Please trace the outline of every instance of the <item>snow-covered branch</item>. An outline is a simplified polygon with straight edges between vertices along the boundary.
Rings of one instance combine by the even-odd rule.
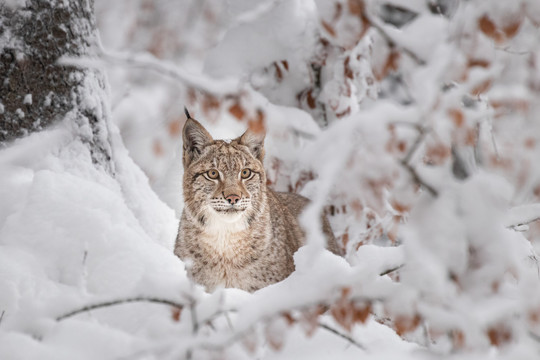
[[[181,311],[184,308],[185,304],[170,300],[154,297],[134,297],[132,298],[127,298],[108,301],[98,303],[84,306],[84,307],[71,311],[57,317],[56,320],[61,321],[79,314],[87,312],[97,309],[99,309],[119,305],[138,302],[149,303],[153,303],[167,305],[171,306]]]

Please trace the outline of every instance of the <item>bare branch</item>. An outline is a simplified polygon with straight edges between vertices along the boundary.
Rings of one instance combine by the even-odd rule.
[[[4,311],[3,309],[0,315],[0,325],[2,321],[5,313],[5,309]]]
[[[380,276],[384,276],[396,271],[404,267],[404,264],[402,264],[398,266],[384,271],[379,274]]]
[[[199,330],[199,324],[197,318],[196,307],[196,303],[195,301],[191,301],[190,304],[190,308],[192,323],[192,330],[193,334],[197,334]]]
[[[129,298],[121,299],[99,303],[85,306],[81,308],[67,313],[56,318],[56,321],[61,321],[81,313],[87,312],[96,309],[118,305],[122,304],[138,302],[142,302],[155,303],[167,305],[174,307],[178,309],[182,309],[185,305],[177,302],[165,299],[158,298],[152,297],[135,297],[133,298]]]
[[[179,82],[185,86],[199,91],[205,94],[210,94],[216,96],[234,96],[239,94],[242,90],[241,82],[237,79],[233,78],[218,79],[212,78],[203,74],[193,74],[174,64],[157,58],[153,55],[149,53],[136,53],[122,52],[106,50],[98,40],[95,44],[97,58],[86,57],[63,57],[58,60],[58,64],[80,67],[99,67],[104,65],[104,63],[123,66],[127,65],[136,68],[152,71],[163,76]]]
[[[410,57],[419,65],[425,65],[426,61],[423,59],[413,51],[400,44],[393,38],[379,21],[369,15],[365,11],[364,15],[364,19],[373,27],[378,31],[392,49],[394,47],[400,49],[406,54]]]
[[[318,323],[318,326],[342,338],[346,340],[350,343],[358,348],[367,352],[368,350],[361,344],[347,335],[342,333],[339,331],[327,325],[322,323]]]
[[[400,161],[403,166],[408,170],[412,177],[415,182],[430,192],[434,197],[438,197],[438,191],[432,186],[426,183],[419,175],[414,167],[410,163],[411,160],[414,154],[417,150],[424,139],[426,134],[425,128],[419,127],[419,133],[417,137],[407,153],[404,158]]]
[[[428,184],[423,180],[421,178],[414,167],[413,167],[409,164],[403,161],[401,161],[402,165],[407,169],[413,178],[414,181],[422,187],[423,187],[435,197],[439,196],[438,195],[438,191],[435,188]]]
[[[426,131],[421,127],[419,128],[418,129],[419,133],[417,137],[414,142],[405,156],[402,160],[402,162],[404,162],[408,164],[412,158],[412,157],[419,147],[421,143],[424,139],[426,134]]]

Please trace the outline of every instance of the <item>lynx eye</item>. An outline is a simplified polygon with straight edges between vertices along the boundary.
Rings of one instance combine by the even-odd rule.
[[[252,173],[250,169],[246,168],[241,171],[241,178],[246,179],[250,177]]]
[[[219,178],[219,173],[216,169],[212,169],[208,171],[207,172],[206,174],[208,178],[214,180]]]

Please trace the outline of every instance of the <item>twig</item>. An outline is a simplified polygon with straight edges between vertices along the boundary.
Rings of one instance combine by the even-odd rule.
[[[313,134],[302,130],[297,129],[291,126],[290,125],[289,129],[296,137],[303,138],[310,141],[316,139],[316,135]]]
[[[540,342],[540,336],[531,331],[528,332],[529,335],[534,341],[539,342]]]
[[[404,267],[404,264],[398,266],[384,271],[379,274],[380,276],[384,276],[389,274],[400,269]]]
[[[419,175],[414,167],[409,163],[412,157],[420,145],[424,138],[426,134],[425,128],[420,128],[419,131],[420,131],[415,141],[412,145],[408,152],[405,156],[400,162],[409,172],[413,178],[415,182],[429,191],[434,197],[438,197],[438,192],[435,188],[423,181]]]
[[[402,165],[407,169],[413,178],[414,181],[418,184],[423,187],[435,197],[439,196],[438,195],[438,191],[433,187],[422,180],[414,167],[413,167],[409,164],[403,161],[402,160]]]
[[[199,329],[199,324],[197,318],[196,307],[196,303],[194,300],[190,302],[190,308],[192,323],[192,331],[195,336],[198,333]]]
[[[5,309],[4,311],[3,309],[0,315],[0,326],[3,319],[5,313]]]
[[[402,126],[409,127],[420,132],[424,132],[426,131],[423,126],[417,123],[406,121],[396,120],[398,121],[394,121],[388,122],[388,125],[398,126]]]
[[[368,23],[370,25],[376,29],[386,41],[390,47],[395,47],[401,49],[405,53],[411,57],[418,65],[425,65],[426,61],[424,60],[414,52],[401,44],[398,44],[388,33],[384,27],[364,11],[364,18]]]
[[[507,47],[495,47],[496,50],[498,50],[506,52],[510,54],[517,55],[529,55],[533,52],[529,51],[519,51],[510,49],[510,46],[505,46]]]
[[[507,225],[506,228],[514,230],[519,231],[518,228],[524,226],[525,226],[533,222],[540,220],[540,217],[534,217],[536,218],[529,219],[525,221],[515,224]]]
[[[58,60],[58,64],[88,68],[97,67],[101,66],[105,63],[116,65],[129,66],[151,71],[181,83],[187,87],[197,90],[205,94],[221,97],[222,96],[235,96],[239,94],[243,88],[240,81],[234,78],[220,79],[215,79],[202,74],[193,74],[172,63],[157,58],[153,55],[149,53],[135,53],[111,51],[105,49],[99,40],[96,38],[95,45],[97,59],[94,57],[81,58],[63,57]]]
[[[117,305],[129,303],[140,302],[145,302],[163,304],[168,305],[174,307],[178,309],[182,309],[185,305],[174,301],[159,298],[151,297],[135,297],[133,298],[129,298],[121,299],[110,301],[89,305],[73,311],[67,313],[56,318],[56,321],[61,321],[63,320],[81,313],[87,312],[92,310]]]
[[[100,46],[98,53],[99,58],[107,62],[112,64],[129,65],[134,67],[152,71],[180,82],[189,87],[198,90],[203,93],[219,96],[223,96],[237,94],[240,90],[240,85],[238,81],[234,80],[225,80],[211,79],[202,74],[194,75],[188,73],[182,69],[174,65],[159,59],[148,53],[139,54],[115,52],[109,51]]]
[[[424,140],[426,133],[424,129],[420,127],[419,129],[419,133],[417,137],[414,142],[405,156],[402,160],[402,162],[404,162],[408,164],[412,158],[412,157],[420,145],[423,140]]]
[[[342,338],[346,340],[358,348],[367,352],[368,350],[361,344],[347,335],[342,333],[339,331],[327,325],[322,323],[318,323],[318,326]]]
[[[195,298],[190,296],[190,300],[189,305],[192,324],[192,333],[195,338],[198,333],[199,329],[199,325],[197,317],[196,308],[196,300]],[[189,360],[193,359],[194,348],[191,347],[187,349],[186,354],[186,359]],[[189,120],[191,117],[187,109],[188,108],[184,108],[186,116],[187,116]],[[193,291],[195,287],[195,284],[192,279],[191,281],[190,279],[190,283],[191,285]]]

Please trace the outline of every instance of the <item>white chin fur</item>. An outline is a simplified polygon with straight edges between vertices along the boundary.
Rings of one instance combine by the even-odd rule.
[[[233,213],[222,212],[218,212],[211,208],[209,208],[207,212],[208,218],[205,228],[205,230],[211,233],[225,233],[223,232],[232,233],[239,232],[245,230],[247,227],[247,219],[244,211],[241,211]]]

